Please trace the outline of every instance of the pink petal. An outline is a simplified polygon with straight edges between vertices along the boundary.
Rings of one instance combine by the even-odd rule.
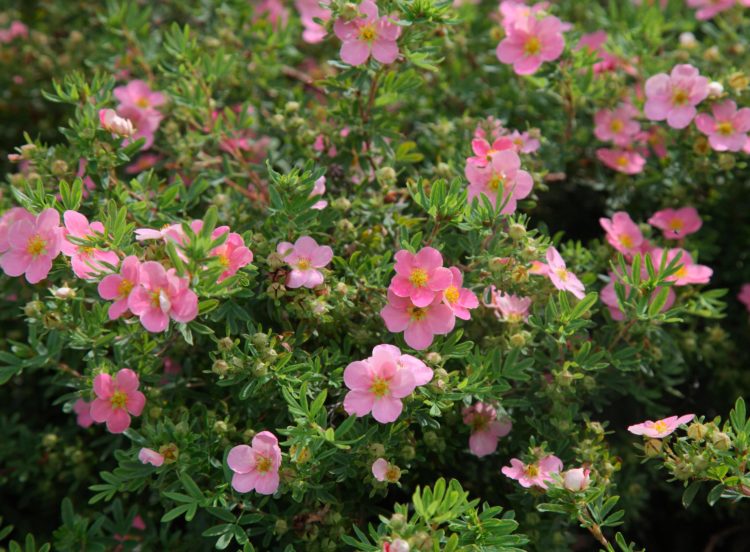
[[[259,494],[267,495],[271,495],[278,489],[280,481],[279,476],[277,472],[269,472],[264,474],[259,474],[256,480],[255,489]]]
[[[119,370],[116,376],[116,384],[123,392],[129,393],[137,390],[139,385],[139,380],[137,374],[133,370],[126,368]]]
[[[244,493],[254,490],[258,477],[257,472],[252,472],[250,473],[236,473],[233,475],[231,485],[237,492]]]
[[[372,44],[372,56],[379,62],[383,64],[388,64],[392,63],[398,58],[399,50],[396,42],[394,41],[383,38],[379,38]]]
[[[348,392],[344,399],[343,405],[346,412],[351,415],[353,414],[358,417],[362,417],[370,412],[373,406],[374,396],[369,392],[357,390],[353,390]]]
[[[129,414],[123,409],[114,409],[106,421],[107,429],[112,433],[121,433],[130,427],[131,419]]]
[[[396,420],[401,413],[403,408],[402,402],[398,399],[387,396],[385,396],[373,402],[372,411],[373,418],[380,423],[390,423]]]
[[[111,416],[113,411],[111,407],[111,403],[107,400],[96,398],[91,404],[89,413],[91,417],[95,422],[100,423],[106,421]]]
[[[142,412],[145,405],[146,401],[144,394],[139,391],[133,391],[128,394],[126,405],[126,407],[129,413],[134,416],[139,416]]]
[[[367,390],[372,384],[372,376],[369,364],[365,361],[354,361],[347,366],[343,375],[345,385],[350,389]]]
[[[227,464],[231,470],[239,474],[245,474],[249,472],[254,468],[255,464],[253,449],[246,445],[237,445],[230,450],[227,457]]]
[[[340,52],[341,59],[346,63],[353,66],[363,65],[369,57],[370,53],[370,48],[368,43],[358,40],[352,40],[354,41],[344,42],[341,47]]]

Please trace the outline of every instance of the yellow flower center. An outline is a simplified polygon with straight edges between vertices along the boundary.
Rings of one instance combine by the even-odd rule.
[[[475,415],[471,421],[471,427],[473,432],[479,431],[485,429],[487,426],[489,421],[487,417],[478,415]]]
[[[675,219],[670,220],[668,226],[671,230],[678,231],[682,229],[684,225],[683,221],[682,220],[678,218],[673,218]]]
[[[230,266],[230,261],[227,255],[222,253],[218,257],[219,262],[222,266],[226,268]]]
[[[535,464],[530,464],[525,467],[524,472],[526,476],[531,478],[535,477],[539,475],[539,469],[537,465]]]
[[[110,400],[111,406],[115,409],[122,409],[126,407],[127,399],[127,394],[122,391],[118,390],[112,394]]]
[[[687,275],[687,268],[685,265],[681,265],[679,269],[675,272],[675,277],[681,279],[686,277]]]
[[[488,183],[488,187],[492,190],[496,192],[501,188],[504,188],[505,184],[505,175],[501,174],[494,174]]]
[[[129,296],[130,293],[135,284],[131,281],[124,278],[119,284],[117,290],[119,296],[124,297]]]
[[[427,308],[409,307],[407,311],[411,319],[417,321],[422,320],[427,314]]]
[[[569,274],[569,272],[564,268],[558,268],[560,269],[556,269],[555,273],[557,274],[558,278],[564,282],[568,280]]]
[[[400,469],[396,466],[389,464],[385,474],[385,480],[392,483],[398,481],[400,477]]]
[[[620,236],[620,243],[627,249],[631,249],[634,245],[634,243],[632,239],[629,235],[625,234],[624,234]]]
[[[369,24],[360,28],[359,34],[359,38],[365,41],[371,42],[378,36],[373,25]]]
[[[676,89],[673,94],[673,103],[678,106],[686,105],[689,99],[689,95],[686,90],[680,89]]]
[[[449,303],[456,303],[459,298],[459,290],[455,286],[451,286],[446,289],[444,294]]]
[[[425,269],[417,268],[413,269],[409,277],[409,280],[412,285],[416,287],[422,287],[427,284],[428,279],[428,275]]]
[[[46,242],[40,235],[35,235],[28,241],[27,248],[27,252],[31,255],[35,257],[42,254],[46,251]]]
[[[611,123],[610,127],[612,132],[617,133],[623,130],[624,126],[624,124],[622,120],[618,119],[614,119]]]
[[[297,264],[297,268],[300,270],[308,270],[311,266],[310,260],[305,258],[302,258],[298,260]]]
[[[524,45],[524,53],[529,56],[538,54],[541,49],[541,42],[537,37],[533,36],[527,39]]]
[[[264,456],[260,456],[257,461],[256,466],[256,471],[261,473],[265,473],[269,471],[272,467],[272,461],[268,458]]]
[[[622,155],[617,158],[616,163],[618,166],[623,167],[627,166],[628,162],[627,156],[623,155]]]
[[[149,100],[145,97],[141,97],[136,101],[136,105],[141,108],[147,108],[151,105],[150,104]]]
[[[716,129],[718,133],[727,136],[731,135],[735,132],[732,123],[729,121],[725,121],[716,125]]]
[[[376,397],[380,398],[386,395],[389,391],[389,385],[387,380],[375,377],[370,388],[370,390]]]
[[[156,290],[151,292],[151,303],[154,308],[160,308],[161,304],[161,297],[160,290]]]
[[[668,430],[668,428],[667,424],[663,421],[658,421],[653,424],[652,428],[656,431],[660,433],[664,432]]]

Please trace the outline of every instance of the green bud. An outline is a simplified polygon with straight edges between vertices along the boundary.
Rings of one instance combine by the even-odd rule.
[[[224,376],[228,373],[230,368],[227,362],[223,360],[219,359],[214,362],[212,366],[212,371],[216,374],[220,376]]]
[[[651,457],[655,457],[661,454],[662,448],[662,441],[659,439],[650,439],[645,443],[644,450],[646,456]]]
[[[688,426],[687,431],[687,436],[696,441],[702,441],[705,437],[707,435],[708,429],[705,425],[697,422],[694,422]]]
[[[347,198],[343,197],[339,197],[332,202],[332,206],[335,210],[344,212],[348,211],[351,207],[351,202]]]
[[[522,224],[515,223],[509,226],[508,234],[512,240],[517,241],[523,239],[526,235],[526,229]]]
[[[288,526],[287,522],[283,519],[278,519],[275,523],[274,528],[274,532],[275,534],[280,536],[284,534],[288,531]]]
[[[231,350],[234,346],[234,341],[229,337],[223,337],[218,342],[218,347],[220,351],[227,352]]]
[[[728,434],[720,431],[711,433],[711,441],[715,448],[719,450],[725,451],[730,449],[732,445],[731,439]]]
[[[376,178],[381,185],[388,187],[395,185],[397,181],[397,176],[396,172],[392,167],[388,166],[384,166],[379,168],[376,172]]]
[[[267,334],[260,332],[256,332],[251,338],[251,342],[253,346],[257,349],[264,349],[268,346],[269,338]]]
[[[51,172],[56,176],[61,176],[68,172],[68,167],[67,163],[63,160],[54,160],[51,166]]]
[[[379,443],[371,443],[368,448],[370,454],[375,457],[381,457],[385,456],[385,448],[383,444]]]

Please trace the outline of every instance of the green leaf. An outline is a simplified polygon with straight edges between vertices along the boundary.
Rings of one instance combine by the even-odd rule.
[[[685,509],[689,508],[702,484],[702,481],[694,481],[687,487],[683,493],[682,498],[682,504]]]

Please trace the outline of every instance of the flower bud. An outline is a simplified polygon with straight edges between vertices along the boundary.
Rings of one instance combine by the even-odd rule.
[[[68,171],[68,167],[67,163],[63,160],[54,160],[51,166],[51,171],[54,175],[59,176],[63,175]]]
[[[572,492],[579,492],[584,490],[589,486],[590,480],[590,470],[585,468],[577,468],[575,469],[571,469],[564,472],[563,479],[563,484],[564,488]]]
[[[709,98],[719,98],[723,94],[724,90],[723,85],[716,81],[710,83],[708,88],[709,92]]]
[[[99,118],[101,127],[106,130],[120,137],[129,137],[133,135],[135,131],[133,124],[129,119],[121,117],[113,109],[103,109],[99,111]]]
[[[406,460],[410,460],[414,459],[416,455],[416,451],[414,446],[408,445],[407,445],[402,448],[401,453],[402,457]]]
[[[517,241],[523,239],[526,235],[526,228],[521,224],[515,223],[510,225],[508,233],[512,240]]]
[[[286,289],[283,283],[277,282],[273,282],[267,289],[267,293],[271,298],[278,299],[286,294]]]
[[[394,531],[399,532],[406,526],[407,522],[407,518],[402,514],[398,513],[394,513],[391,517],[389,521],[389,525]]]
[[[213,431],[219,434],[223,435],[227,433],[229,429],[228,425],[225,421],[221,420],[219,420],[214,423],[213,427]]]
[[[694,48],[697,44],[697,40],[692,32],[684,32],[679,35],[679,40],[680,46],[686,49],[690,49]]]
[[[274,528],[274,532],[275,534],[280,536],[284,534],[288,531],[288,526],[287,522],[283,519],[278,519],[275,523]]]
[[[369,445],[368,450],[370,454],[376,457],[381,457],[385,456],[385,448],[383,444],[379,443],[373,443]]]
[[[260,332],[256,332],[251,338],[251,344],[257,349],[264,349],[268,346],[269,338],[267,334]]]
[[[52,448],[56,444],[58,440],[58,436],[53,433],[49,433],[44,435],[42,439],[42,443],[45,448]]]
[[[526,337],[525,332],[519,332],[510,336],[509,341],[512,347],[517,348],[522,348],[526,343]]]
[[[384,547],[383,550],[387,550],[387,552],[410,552],[410,546],[408,542],[402,539],[398,538],[388,543],[384,543]]]
[[[720,51],[718,47],[714,45],[704,51],[703,58],[707,61],[717,61],[721,59],[721,55]]]
[[[388,166],[380,167],[376,172],[376,178],[381,185],[386,186],[391,186],[395,185],[397,180],[397,176],[396,172],[392,167]]]
[[[705,437],[707,433],[707,427],[703,424],[695,422],[688,426],[687,431],[688,437],[696,441],[702,441]]]
[[[742,91],[750,86],[750,78],[742,72],[735,72],[728,77],[727,81],[730,87],[731,87],[736,91]]]
[[[25,144],[20,147],[21,155],[23,159],[28,160],[31,158],[32,154],[37,148],[36,144],[31,143]]]
[[[436,165],[435,169],[435,173],[438,177],[445,178],[450,178],[453,174],[453,170],[449,164],[441,162]]]
[[[351,207],[351,202],[347,198],[341,197],[336,199],[332,202],[332,206],[335,210],[344,212],[348,211]]]
[[[657,456],[661,454],[662,446],[662,441],[659,439],[650,439],[645,443],[644,450],[645,454],[649,457],[653,457]]]
[[[220,376],[225,376],[229,371],[229,366],[227,362],[223,360],[219,359],[214,362],[212,366],[212,371],[216,374]]]
[[[36,318],[40,316],[45,305],[40,301],[31,301],[24,306],[24,315],[28,318]]]
[[[290,101],[285,104],[285,105],[284,109],[286,113],[294,113],[298,112],[300,108],[300,104],[298,102],[294,101]]]
[[[731,170],[735,167],[736,163],[736,159],[734,155],[730,153],[723,153],[719,155],[718,162],[719,167],[723,170],[727,171]]]
[[[218,342],[218,348],[220,351],[227,352],[231,350],[234,346],[234,341],[229,337],[223,337]]]
[[[719,450],[725,451],[730,449],[732,445],[729,435],[723,432],[718,431],[711,434],[711,441],[715,448]]]
[[[164,458],[164,464],[170,464],[175,463],[178,459],[180,454],[177,445],[174,443],[167,443],[159,448],[159,452]]]

